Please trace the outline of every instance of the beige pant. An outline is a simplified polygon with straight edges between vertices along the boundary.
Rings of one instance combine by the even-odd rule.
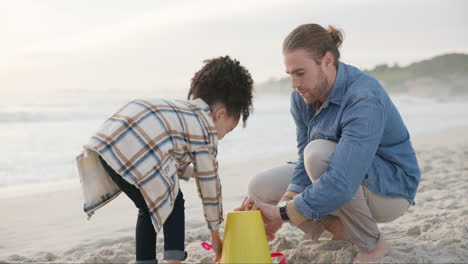
[[[353,199],[331,214],[323,217],[317,221],[310,220],[298,227],[314,240],[319,238],[325,228],[333,222],[338,216],[351,236],[351,241],[355,244],[363,251],[374,250],[381,235],[376,223],[390,222],[403,215],[411,205],[405,198],[387,198],[372,192],[364,186],[362,184],[353,198]],[[287,164],[266,171],[255,176],[250,180],[248,188],[248,195],[269,204],[276,205],[286,190],[292,176],[293,170],[295,165]],[[304,163],[306,171],[312,182],[316,181],[327,170],[329,158],[335,150],[336,146],[336,142],[319,139],[309,143],[304,150]]]

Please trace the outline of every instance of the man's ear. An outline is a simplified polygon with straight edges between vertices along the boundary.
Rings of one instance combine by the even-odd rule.
[[[323,57],[322,60],[322,62],[327,69],[330,66],[334,66],[334,58],[333,54],[329,51],[327,51]]]

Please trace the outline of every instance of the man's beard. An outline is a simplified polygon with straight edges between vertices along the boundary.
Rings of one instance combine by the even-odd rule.
[[[321,82],[318,84],[317,85],[315,91],[318,91],[316,96],[314,95],[310,92],[307,92],[312,96],[308,98],[303,97],[303,99],[306,103],[307,104],[313,104],[318,102],[325,94],[327,90],[328,86],[328,79],[326,75],[322,72],[321,72],[320,76]]]

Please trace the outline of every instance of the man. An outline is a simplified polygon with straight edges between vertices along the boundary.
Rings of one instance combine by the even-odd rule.
[[[306,24],[296,28],[284,39],[283,52],[286,71],[292,78],[291,112],[296,125],[297,137],[298,159],[295,165],[284,165],[255,176],[249,183],[249,197],[244,200],[241,210],[260,209],[264,217],[267,235],[271,240],[284,221],[295,225],[316,240],[325,229],[333,234],[333,239],[350,241],[360,249],[354,261],[359,262],[376,261],[385,255],[388,249],[377,226],[377,222],[389,222],[404,214],[414,199],[420,176],[420,172],[409,134],[398,111],[386,92],[374,78],[354,67],[339,61],[339,51],[343,38],[340,31],[332,27],[326,29],[316,24]]]

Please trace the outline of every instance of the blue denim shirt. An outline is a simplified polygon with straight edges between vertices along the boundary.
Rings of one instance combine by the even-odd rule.
[[[374,192],[387,197],[405,197],[413,206],[416,191],[420,178],[420,172],[415,153],[410,141],[410,135],[398,111],[385,91],[376,79],[354,67],[343,63],[339,63],[335,83],[327,99],[318,111],[315,104],[307,105],[298,93],[294,91],[291,97],[291,112],[296,124],[298,155],[298,160],[288,190],[299,193],[294,199],[294,204],[303,215],[310,219],[317,220],[324,216],[337,210],[352,199],[361,184]],[[325,139],[337,142],[336,149],[329,161],[329,168],[312,184],[305,170],[303,160],[303,150],[308,143],[317,139]]]

